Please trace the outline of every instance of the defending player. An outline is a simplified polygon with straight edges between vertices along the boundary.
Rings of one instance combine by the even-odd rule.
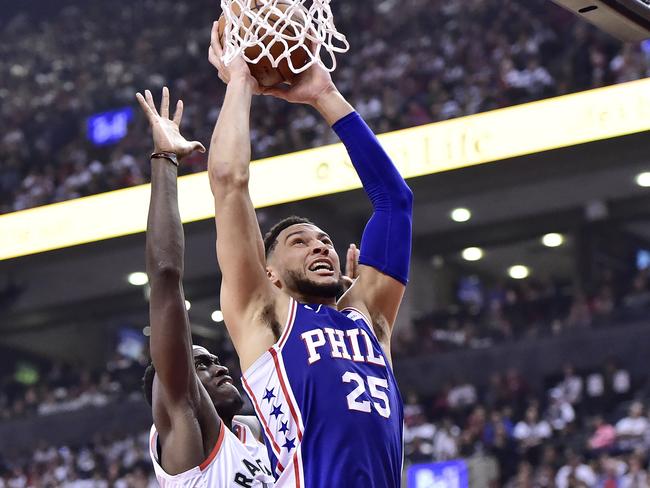
[[[227,326],[242,365],[244,385],[262,422],[278,487],[399,487],[401,479],[403,406],[390,365],[390,337],[407,280],[410,256],[412,193],[368,127],[335,88],[328,73],[319,65],[309,69],[286,91],[276,89],[265,92],[295,103],[306,103],[317,109],[343,141],[375,210],[363,235],[358,279],[337,304],[336,299],[341,290],[340,262],[329,235],[306,219],[290,218],[275,226],[263,242],[248,189],[250,154],[249,118],[252,95],[261,90],[243,60],[235,59],[227,68],[222,61],[222,52],[215,24],[209,57],[228,89],[210,145],[209,174],[215,200],[218,260],[222,273],[221,304]],[[300,185],[289,175],[282,175],[287,185]]]
[[[232,420],[243,404],[241,395],[233,385],[227,369],[219,363],[218,358],[202,347],[193,347],[182,285],[184,240],[177,199],[177,161],[195,150],[206,151],[200,143],[186,141],[178,131],[184,106],[179,100],[173,120],[169,119],[169,91],[164,87],[159,116],[149,91],[145,91],[146,99],[138,93],[137,98],[153,129],[154,151],[151,157],[152,185],[147,232],[146,260],[150,286],[150,313],[151,331],[150,348],[153,364],[145,375],[145,393],[152,408],[154,423],[151,432],[150,453],[158,481],[162,487],[195,487],[218,488],[247,487],[268,488],[273,482],[265,451],[244,421]],[[238,438],[230,429],[237,431]]]

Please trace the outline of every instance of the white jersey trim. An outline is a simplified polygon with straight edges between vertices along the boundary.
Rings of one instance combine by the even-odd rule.
[[[295,299],[289,296],[289,308],[285,327],[278,341],[272,346],[242,374],[242,383],[252,402],[271,450],[277,459],[276,470],[278,477],[275,487],[297,487],[304,488],[304,471],[300,448],[304,427],[302,416],[287,376],[282,355],[283,348],[291,334],[299,305]],[[266,404],[263,397],[264,389],[269,386],[274,398],[284,398],[288,410],[282,413],[288,420],[288,432],[284,432],[285,442],[289,438],[297,444],[288,452],[288,446],[283,444],[282,439],[277,431],[277,421],[270,412],[270,400]]]
[[[374,328],[371,321],[369,319],[363,312],[356,308],[349,306],[339,310],[342,314],[346,311],[350,311],[357,315],[368,327],[376,338],[376,334]],[[347,317],[353,320],[357,320],[357,318],[354,318],[349,316]]]
[[[221,423],[218,438],[212,450],[206,459],[199,465],[177,475],[171,475],[167,473],[161,465],[158,456],[157,444],[158,442],[158,434],[154,424],[152,425],[150,433],[150,441],[149,445],[151,458],[156,468],[156,475],[165,479],[171,482],[176,482],[199,475],[209,467],[216,459],[224,440],[225,427],[222,421]]]

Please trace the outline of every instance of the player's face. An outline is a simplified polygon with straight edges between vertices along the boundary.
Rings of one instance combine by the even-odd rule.
[[[230,418],[240,410],[243,404],[241,394],[233,384],[232,379],[228,374],[228,368],[220,364],[218,357],[212,354],[204,348],[200,347],[194,347],[193,355],[196,373],[212,400],[216,410],[220,417],[225,418]]]
[[[334,248],[332,240],[326,233],[314,225],[306,224],[297,224],[287,228],[279,234],[276,246],[269,262],[269,267],[277,276],[281,285],[289,290],[308,297],[325,298],[334,298],[342,292],[342,284],[339,258]]]

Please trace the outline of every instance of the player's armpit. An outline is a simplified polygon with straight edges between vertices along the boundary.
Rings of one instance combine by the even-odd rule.
[[[359,265],[359,276],[353,285],[341,298],[338,303],[339,310],[348,307],[360,309],[369,319],[376,336],[383,347],[386,355],[390,357],[390,340],[393,328],[405,290],[405,285],[394,278],[370,266]]]
[[[281,317],[285,317],[289,299],[281,300],[281,294],[268,279],[264,263],[259,256],[262,239],[253,206],[246,187],[238,191],[230,191],[220,202],[215,199],[217,234],[217,256],[222,275],[220,302],[226,326],[240,359],[241,366],[244,370],[256,360],[277,340],[273,325],[281,323]],[[271,312],[263,314],[264,310]]]

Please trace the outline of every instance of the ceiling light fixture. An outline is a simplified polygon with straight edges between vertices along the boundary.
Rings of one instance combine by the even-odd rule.
[[[517,280],[521,280],[527,278],[530,274],[530,269],[523,265],[515,265],[509,268],[508,273],[510,277]]]
[[[466,208],[457,208],[452,211],[450,215],[452,220],[459,223],[467,222],[472,218],[472,214],[470,210]]]
[[[642,172],[636,176],[635,180],[638,186],[645,187],[643,188],[650,187],[650,172]]]
[[[544,246],[552,248],[561,246],[564,242],[564,235],[557,233],[548,233],[542,237],[542,242]]]
[[[462,256],[464,260],[472,262],[478,261],[482,259],[484,255],[483,249],[476,247],[470,247],[462,250]]]
[[[133,272],[128,275],[127,279],[130,284],[134,286],[142,286],[147,284],[148,282],[148,277],[146,273],[142,272]]]

